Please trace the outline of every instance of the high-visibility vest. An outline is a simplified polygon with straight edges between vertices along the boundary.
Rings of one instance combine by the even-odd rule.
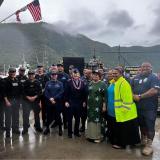
[[[121,77],[115,82],[114,95],[114,101],[115,111],[116,121],[119,122],[124,122],[137,118],[137,111],[135,103],[133,101],[133,96],[130,84],[122,77]]]

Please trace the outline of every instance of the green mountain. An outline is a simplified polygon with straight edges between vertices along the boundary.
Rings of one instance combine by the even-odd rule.
[[[106,66],[109,67],[115,66],[119,64],[132,65],[140,65],[144,61],[149,61],[154,65],[155,70],[159,70],[159,63],[160,55],[158,51],[160,51],[160,45],[151,47],[143,47],[139,46],[127,47],[121,47],[120,54],[118,53],[120,48],[116,47],[111,47],[106,44],[94,41],[85,36],[80,34],[78,35],[73,35],[56,31],[53,25],[45,23],[31,24],[15,24],[12,23],[8,24],[0,24],[0,69],[2,69],[4,64],[9,65],[16,65],[22,63],[22,59],[23,55],[28,63],[29,63],[34,67],[39,63],[47,62],[49,66],[50,65],[59,61],[62,60],[62,57],[71,57],[69,56],[78,57],[85,57],[86,62],[93,56],[94,52],[94,47],[97,58],[98,56]],[[44,54],[47,58],[44,62]]]

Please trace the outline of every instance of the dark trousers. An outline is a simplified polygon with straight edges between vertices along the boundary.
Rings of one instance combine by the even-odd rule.
[[[79,130],[80,118],[80,106],[71,106],[67,108],[67,112],[68,122],[68,133],[69,135],[72,134],[72,122],[74,116],[75,121],[74,130],[74,134],[79,134]]]
[[[139,143],[140,142],[139,131],[137,119],[130,120],[125,122],[116,122],[116,121],[115,117],[112,117],[108,115],[107,122],[108,130],[107,135],[111,144],[118,145],[124,147],[126,147],[126,145],[134,145]]]
[[[4,112],[5,114],[4,107],[4,103],[0,102],[0,128],[1,130],[4,126]]]
[[[35,128],[39,128],[41,127],[40,122],[40,117],[39,113],[40,115],[40,110],[39,101],[32,102],[26,101],[25,102],[23,106],[23,129],[25,130],[26,128],[26,131],[29,127],[30,126],[29,121],[30,111],[33,110],[35,123],[34,126]]]
[[[107,133],[106,133],[109,140],[111,144],[118,144],[118,139],[117,134],[118,130],[117,129],[117,125],[115,117],[112,117],[108,115],[107,118]]]
[[[85,124],[87,117],[87,106],[85,107],[81,107],[81,122],[82,128],[85,128]]]
[[[41,104],[42,114],[42,118],[44,125],[46,122],[46,113],[47,115],[46,111],[46,107],[45,96],[43,95],[42,94],[40,98]]]
[[[52,122],[53,120],[53,118],[60,127],[62,124],[61,114],[62,112],[62,105],[59,103],[58,102],[55,104],[54,105],[48,102],[47,107],[46,105],[47,116],[47,120],[46,125],[48,129],[49,127],[49,126]]]
[[[12,128],[12,130],[15,131],[19,130],[19,101],[15,99],[11,99],[13,100],[10,100],[11,106],[9,107],[5,106],[5,123],[6,131],[9,132],[10,132],[11,126]]]
[[[155,135],[155,123],[157,115],[157,111],[155,110],[139,110],[138,108],[138,120],[141,132],[141,134],[146,135],[148,138],[153,140],[153,139]]]
[[[68,122],[67,121],[67,109],[63,103],[62,111],[63,121],[64,126],[65,124],[66,126]]]

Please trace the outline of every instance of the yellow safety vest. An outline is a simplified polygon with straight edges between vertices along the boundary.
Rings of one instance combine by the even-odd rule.
[[[116,121],[119,122],[124,122],[137,118],[137,111],[135,103],[133,101],[133,96],[130,84],[122,77],[121,77],[115,82],[114,95],[114,101],[115,111]]]

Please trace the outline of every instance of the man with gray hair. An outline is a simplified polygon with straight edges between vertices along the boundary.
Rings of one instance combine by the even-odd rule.
[[[143,154],[147,156],[151,155],[153,152],[152,146],[152,142],[154,138],[155,134],[155,122],[157,113],[158,99],[159,82],[157,76],[152,73],[152,65],[148,62],[144,62],[141,66],[141,73],[134,77],[131,83],[133,91],[134,96],[134,100],[136,101],[139,122],[141,134],[141,141],[144,146],[142,153]]]

